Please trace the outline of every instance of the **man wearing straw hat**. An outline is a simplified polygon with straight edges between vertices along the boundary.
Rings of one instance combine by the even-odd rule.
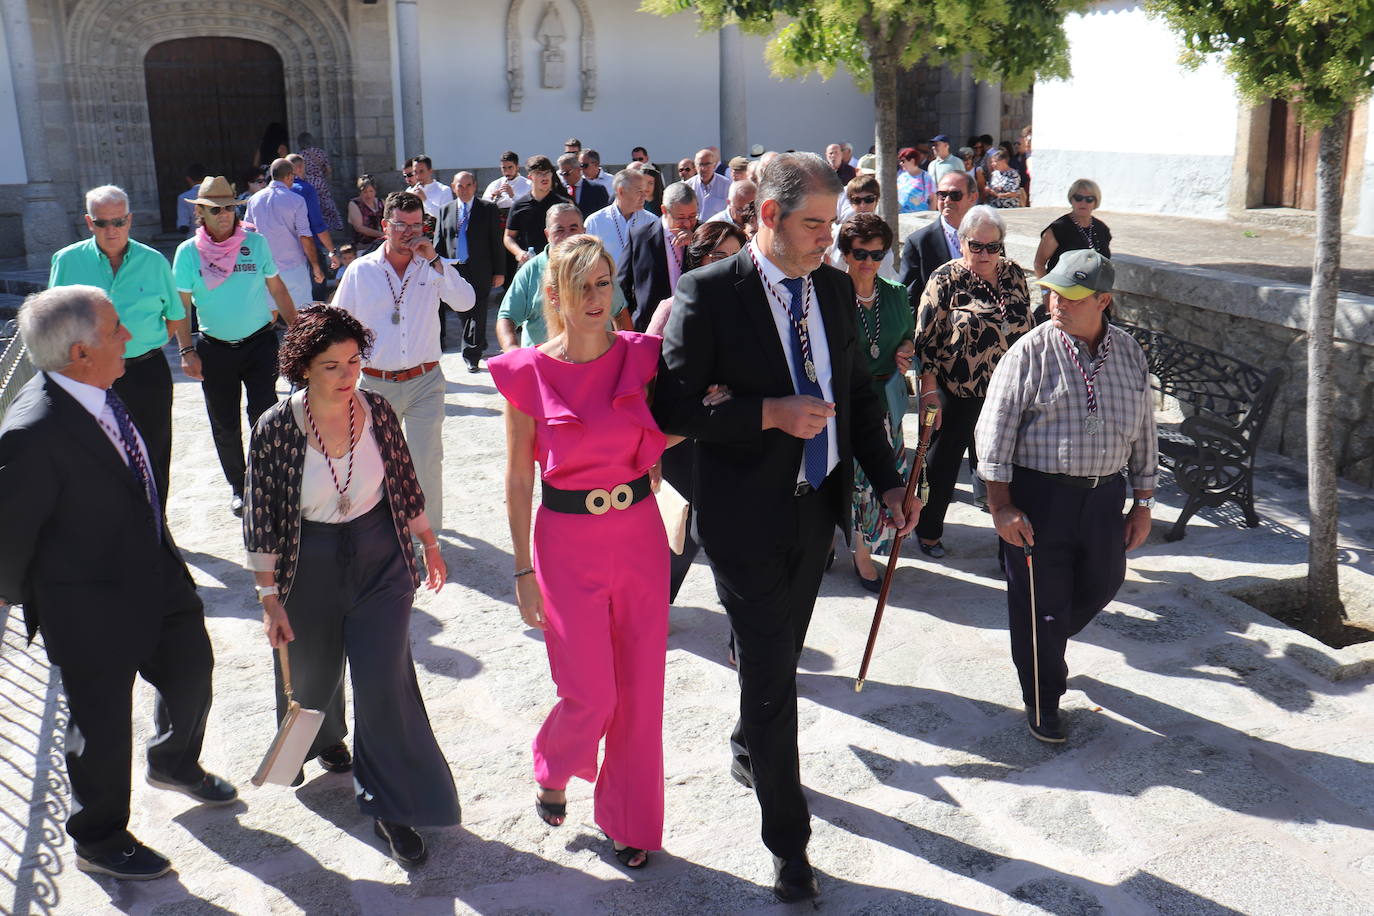
[[[1129,334],[1108,324],[1103,313],[1111,304],[1114,269],[1110,261],[1091,249],[1066,253],[1053,271],[1036,283],[1048,289],[1051,320],[1034,328],[1010,347],[994,372],[975,434],[980,476],[986,481],[990,511],[999,535],[1002,564],[1007,576],[1010,639],[1032,734],[1041,741],[1057,744],[1067,740],[1058,705],[1067,688],[1066,644],[1112,600],[1124,580],[1126,552],[1142,545],[1149,534],[1157,469],[1156,432],[1145,354]],[[1122,517],[1128,482],[1134,493],[1129,511]]]

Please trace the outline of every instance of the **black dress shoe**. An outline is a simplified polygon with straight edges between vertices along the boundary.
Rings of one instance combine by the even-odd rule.
[[[330,772],[341,773],[350,771],[353,766],[351,754],[346,744],[341,743],[323,750],[318,754],[317,759],[322,768]]]
[[[466,364],[468,373],[476,374],[481,371],[480,366],[478,362],[467,362]]]
[[[134,840],[132,848],[101,854],[86,853],[78,846],[76,850],[76,862],[78,870],[90,873],[107,875],[124,880],[151,880],[165,875],[171,868],[170,860],[154,850]]]
[[[200,781],[193,783],[182,783],[170,777],[158,774],[150,768],[146,775],[146,781],[154,787],[184,794],[204,804],[213,806],[226,805],[238,800],[238,793],[234,786],[225,780],[207,771]]]
[[[423,841],[415,828],[377,818],[373,820],[376,835],[389,843],[392,857],[401,865],[407,867],[415,867],[424,862],[428,854]]]
[[[1043,742],[1056,744],[1065,742],[1067,737],[1058,709],[1049,709],[1042,705],[1038,724],[1035,706],[1027,703],[1026,708],[1028,726],[1034,737]]]
[[[946,555],[946,551],[938,540],[935,544],[926,544],[918,539],[918,545],[921,552],[926,555],[934,559],[941,559]]]
[[[792,902],[810,899],[819,896],[820,891],[814,871],[804,854],[798,858],[784,859],[774,856],[775,881],[773,889],[776,896],[783,902]]]
[[[744,787],[752,790],[754,787],[754,783],[751,769],[737,758],[732,761],[730,772],[731,777]]]
[[[242,517],[244,510],[244,502],[241,494],[235,494],[231,497],[230,506],[231,513],[237,517]]]
[[[866,590],[873,593],[877,593],[881,591],[882,576],[872,579],[865,578],[857,567],[856,561],[854,561],[854,572],[862,587]]]

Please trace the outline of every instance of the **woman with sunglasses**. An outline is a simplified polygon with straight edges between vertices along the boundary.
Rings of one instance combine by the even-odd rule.
[[[842,224],[853,216],[859,214],[875,214],[880,198],[880,185],[875,175],[867,174],[852,178],[845,186],[845,196],[846,210],[833,229],[832,236],[834,240],[827,259],[831,265],[843,270],[847,269],[846,261],[839,247],[838,240]],[[884,254],[879,270],[879,277],[897,282],[898,278],[894,255],[889,244]]]
[[[930,492],[916,528],[920,550],[936,560],[946,555],[941,541],[944,519],[965,453],[973,449],[973,434],[994,368],[1011,345],[1034,326],[1024,269],[1004,256],[1005,223],[994,208],[982,204],[969,209],[957,226],[962,256],[934,270],[921,297],[916,319],[915,347],[922,366],[920,402],[924,405],[937,398],[940,411],[936,426],[939,431],[929,455],[926,470]]]
[[[1071,210],[1048,225],[1041,233],[1041,240],[1035,255],[1035,268],[1037,276],[1043,277],[1056,266],[1061,255],[1066,251],[1092,248],[1106,258],[1111,259],[1111,232],[1105,223],[1094,217],[1093,212],[1101,205],[1101,192],[1098,184],[1090,179],[1081,178],[1071,183],[1067,195]]]
[[[880,276],[880,266],[890,258],[894,234],[885,221],[872,212],[859,212],[845,221],[839,229],[836,249],[853,283],[859,348],[867,356],[874,389],[885,406],[885,421],[895,454],[902,456],[898,470],[904,476],[909,472],[911,460],[904,447],[902,424],[908,393],[904,376],[912,366],[915,352],[913,316],[905,286]],[[895,529],[884,523],[885,513],[880,497],[856,461],[852,502],[855,534],[853,566],[863,588],[878,593],[882,580],[871,557],[889,553]]]

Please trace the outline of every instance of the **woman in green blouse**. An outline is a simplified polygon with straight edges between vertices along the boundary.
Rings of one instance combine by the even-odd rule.
[[[838,233],[837,243],[845,267],[853,282],[859,347],[867,355],[875,389],[886,406],[886,420],[893,448],[899,459],[899,469],[904,476],[910,469],[910,457],[905,451],[902,433],[902,420],[907,402],[907,389],[904,374],[911,368],[914,355],[914,318],[904,286],[878,276],[878,271],[893,242],[893,233],[885,221],[873,213],[858,213],[844,222]],[[856,461],[853,507],[856,538],[853,561],[856,574],[866,590],[878,592],[882,580],[871,557],[889,553],[894,529],[886,526],[880,497]]]

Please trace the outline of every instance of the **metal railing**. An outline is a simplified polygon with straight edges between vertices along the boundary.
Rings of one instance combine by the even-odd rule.
[[[5,345],[0,357],[0,419],[4,416],[10,404],[17,396],[20,390],[36,372],[30,359],[21,334],[15,329],[13,337],[7,341],[0,340]]]

